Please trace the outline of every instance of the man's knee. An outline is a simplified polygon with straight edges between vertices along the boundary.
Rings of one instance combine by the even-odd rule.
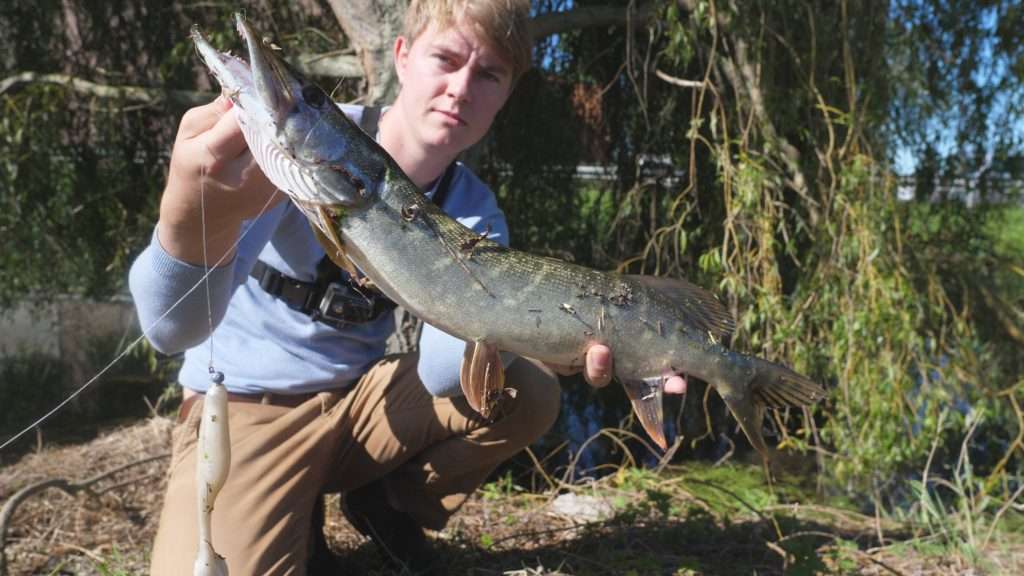
[[[559,381],[555,374],[538,362],[524,358],[518,358],[508,368],[506,374],[506,387],[516,389],[515,408],[509,416],[518,430],[528,437],[527,444],[541,437],[553,426],[559,414],[561,393]]]

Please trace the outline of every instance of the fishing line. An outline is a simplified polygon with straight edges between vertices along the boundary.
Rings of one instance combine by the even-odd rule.
[[[214,263],[212,268],[207,267],[203,276],[191,287],[167,310],[152,322],[131,344],[84,384],[73,392],[55,407],[12,437],[0,444],[0,451],[16,441],[26,434],[46,421],[68,404],[109,371],[122,359],[126,356],[145,338],[173,311],[205,282],[209,291],[208,278],[213,269],[221,265],[230,253],[231,255],[252,228],[250,227],[245,229],[229,250]],[[257,219],[264,214],[278,194],[276,190],[269,198],[253,220]],[[210,311],[210,320],[212,324],[212,311]]]
[[[214,330],[211,297],[208,277],[210,273],[210,269],[208,256],[207,235],[205,203],[205,180],[207,172],[207,166],[203,164],[201,170],[200,193],[202,250],[204,266],[204,281],[208,318],[209,334],[209,353],[208,369],[211,375],[217,374],[214,368]],[[222,256],[222,260],[227,253],[233,252],[230,250]],[[221,373],[221,381],[224,377]]]

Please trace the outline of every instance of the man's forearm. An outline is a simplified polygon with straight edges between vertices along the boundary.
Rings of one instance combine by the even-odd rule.
[[[210,298],[207,302],[207,290],[192,290],[207,275],[205,266],[191,264],[170,254],[162,247],[159,232],[155,232],[152,242],[133,263],[129,276],[129,287],[135,303],[141,326],[147,337],[157,350],[166,353],[180,352],[201,342],[208,337],[210,324],[208,309],[213,315],[214,324],[218,323],[227,307],[232,290],[234,272],[233,259],[224,265],[212,268],[207,279]]]
[[[236,243],[240,233],[240,223],[231,224],[221,223],[214,225],[200,221],[181,222],[176,223],[168,219],[161,219],[157,231],[160,244],[169,255],[184,262],[199,266],[213,266],[229,261],[233,256]]]

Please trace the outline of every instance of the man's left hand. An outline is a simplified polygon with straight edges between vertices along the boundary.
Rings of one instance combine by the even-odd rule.
[[[585,380],[592,386],[598,388],[608,385],[612,379],[613,358],[611,349],[607,346],[602,344],[594,344],[587,350],[582,370]],[[685,394],[687,387],[687,383],[684,375],[672,375],[665,379],[664,392],[672,394]],[[548,365],[553,370],[560,375],[571,375],[580,372],[581,368],[557,365]]]

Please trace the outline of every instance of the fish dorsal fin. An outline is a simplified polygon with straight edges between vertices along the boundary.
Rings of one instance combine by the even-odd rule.
[[[729,312],[713,293],[683,279],[640,275],[627,275],[626,277],[639,283],[647,288],[658,292],[673,302],[689,321],[693,322],[699,328],[707,331],[720,340],[729,340],[735,329],[735,321]]]

